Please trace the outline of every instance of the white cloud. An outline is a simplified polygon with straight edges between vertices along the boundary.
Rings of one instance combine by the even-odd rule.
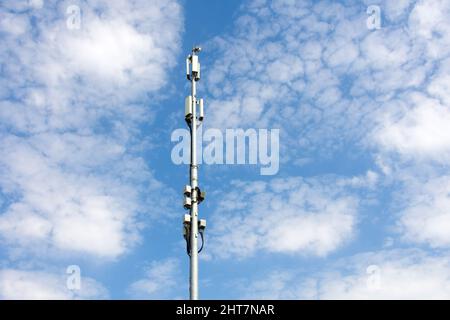
[[[257,279],[250,282],[246,287],[241,289],[244,298],[273,299],[450,299],[450,259],[445,255],[430,255],[418,250],[393,250],[389,251],[370,252],[343,259],[319,272],[315,272],[311,274],[296,270],[274,271],[264,277],[264,281]]]
[[[158,197],[163,187],[155,178],[139,152],[140,125],[151,118],[147,106],[151,102],[150,95],[154,95],[167,83],[168,69],[174,66],[179,48],[183,21],[178,1],[155,1],[87,1],[79,4],[81,11],[81,28],[72,30],[66,27],[68,3],[31,1],[20,6],[16,3],[7,1],[0,8],[2,43],[0,50],[2,77],[0,83],[0,173],[0,190],[7,200],[0,213],[0,239],[7,252],[21,253],[23,257],[48,257],[57,253],[82,254],[113,259],[128,251],[139,239],[139,214],[159,215],[159,207],[149,207],[146,202]],[[171,200],[157,201],[163,208]],[[152,195],[143,200],[144,192]]]
[[[448,82],[450,46],[450,23],[447,18],[450,12],[449,1],[429,0],[400,6],[411,10],[402,9],[397,13],[407,20],[407,33],[399,32],[394,51],[387,51],[387,59],[393,52],[402,54],[398,56],[402,62],[401,70],[396,70],[398,87],[403,86],[405,90],[382,100],[383,108],[378,111],[375,120],[378,124],[370,134],[371,138],[375,145],[376,161],[394,187],[390,209],[397,219],[397,230],[404,241],[411,244],[426,244],[433,248],[448,248],[449,244],[450,221],[448,211],[448,163],[450,159],[450,100],[447,92]],[[385,83],[391,80],[384,80],[384,70],[380,74]],[[412,67],[411,72],[403,72]],[[392,21],[397,25],[403,23]],[[367,85],[374,83],[368,80]],[[409,14],[406,18],[404,10]]]
[[[442,0],[423,0],[417,2],[410,15],[409,20],[409,28],[411,33],[416,36],[419,43],[426,42],[426,53],[428,58],[435,59],[440,59],[449,55],[450,49],[450,24],[448,20],[448,16],[450,13],[450,6],[448,1]]]
[[[241,11],[233,32],[214,39],[219,55],[206,76],[209,98],[209,125],[219,127],[249,126],[254,127],[282,127],[281,155],[287,159],[332,157],[347,147],[355,145],[364,149],[369,145],[379,122],[388,114],[406,111],[400,107],[402,103],[409,103],[409,93],[417,92],[447,101],[446,79],[449,69],[445,59],[450,53],[450,23],[447,18],[450,8],[448,1],[365,1],[366,5],[379,4],[382,15],[382,29],[370,31],[366,26],[367,13],[364,6],[312,1],[295,2],[287,1],[250,1]],[[443,105],[443,110],[436,111],[436,116],[443,116],[436,131],[446,124],[448,112]]]
[[[449,259],[445,255],[441,256],[428,255],[420,252],[408,251],[398,253],[383,252],[355,258],[356,265],[350,275],[344,272],[336,275],[333,271],[317,282],[317,298],[322,299],[448,299],[450,295],[450,276]],[[370,266],[377,266],[371,272]]]
[[[342,153],[352,153],[351,161],[360,164],[360,155],[371,157],[384,174],[379,176],[376,169],[368,169],[365,179],[351,178],[337,184],[341,187],[362,186],[371,189],[382,184],[385,193],[392,195],[392,202],[384,204],[397,220],[401,236],[410,243],[427,244],[435,248],[448,248],[447,186],[448,164],[450,157],[450,102],[448,84],[450,45],[450,3],[444,0],[412,1],[381,1],[364,1],[368,5],[379,5],[382,13],[381,30],[366,29],[366,7],[324,2],[302,1],[252,2],[244,7],[232,33],[216,39],[217,49],[221,55],[206,76],[210,103],[210,125],[220,127],[246,126],[255,127],[282,127],[280,143],[282,162],[287,163],[307,158],[312,163],[328,158],[340,163]],[[307,210],[288,208],[286,196],[280,210],[268,207],[275,194],[265,185],[259,198],[256,191],[239,195],[226,196],[219,211],[223,218],[217,220],[221,230],[213,234],[223,257],[232,254],[247,256],[259,250],[327,254],[340,246],[354,230],[354,220],[338,219],[341,224],[335,222],[325,209],[333,203],[342,203],[342,208],[352,207],[346,198],[322,196],[317,203],[324,215],[309,215]],[[318,230],[332,226],[326,234],[337,238],[336,246],[327,246],[328,238],[295,229],[302,224]],[[223,203],[236,201],[244,203],[234,208],[223,207]],[[290,63],[294,68],[286,68],[282,57],[295,56]]]
[[[400,217],[399,223],[403,236],[408,242],[429,244],[431,247],[444,248],[450,247],[450,175],[430,179],[424,183],[420,183],[413,181],[409,181],[409,186],[405,188],[406,196],[403,196],[403,203],[404,209],[399,213]]]
[[[101,284],[90,278],[82,276],[80,289],[69,290],[66,285],[67,281],[67,277],[64,273],[60,274],[45,272],[8,269],[2,269],[0,272],[0,299],[14,300],[15,299],[47,300],[88,299],[104,299],[108,297],[108,292]]]
[[[423,159],[428,160],[435,160],[446,164],[450,158],[450,113],[448,107],[440,104],[438,100],[428,98],[420,94],[415,94],[409,99],[410,105],[399,120],[397,115],[387,115],[380,128],[375,135],[375,139],[382,148],[388,151],[393,151],[407,158]]]
[[[299,299],[291,293],[292,288],[288,286],[293,284],[294,277],[292,273],[287,271],[281,271],[279,270],[271,272],[264,277],[264,279],[258,279],[251,281],[245,285],[245,288],[241,288],[242,294],[242,299],[274,299],[278,300],[285,299]]]
[[[156,261],[152,262],[146,271],[145,277],[132,283],[128,289],[129,294],[134,298],[145,299],[161,299],[168,298],[169,296],[177,286],[179,275],[179,262],[175,259],[167,259],[162,261]]]
[[[18,17],[15,15],[10,13],[4,12],[0,12],[0,30],[4,32],[13,36],[19,36],[23,34],[28,31],[30,27],[28,21],[29,20],[25,17]]]
[[[250,256],[261,250],[270,252],[291,253],[324,256],[344,245],[353,236],[357,222],[357,213],[359,201],[355,196],[339,187],[331,187],[336,181],[312,179],[288,178],[286,179],[274,179],[268,182],[235,182],[231,187],[232,191],[224,193],[210,224],[211,228],[208,241],[209,252],[214,252],[213,256],[224,257],[234,256],[241,257]]]
[[[0,52],[4,66],[4,95],[0,95],[4,104],[2,112],[9,114],[19,109],[24,110],[8,122],[8,127],[29,132],[42,131],[50,129],[68,130],[86,130],[103,117],[120,116],[124,122],[133,116],[127,106],[133,101],[144,100],[147,93],[153,93],[167,83],[168,74],[165,70],[173,66],[180,44],[179,36],[182,26],[181,9],[177,1],[155,1],[150,5],[144,1],[117,1],[113,3],[105,1],[93,1],[80,5],[82,22],[80,30],[71,30],[66,27],[66,5],[63,1],[53,7],[47,3],[44,9],[27,11],[22,14],[13,13],[3,10],[3,14],[14,15],[13,21],[24,20],[29,24],[35,18],[35,30],[23,34],[19,37],[6,35]],[[11,95],[19,100],[18,104],[6,104]],[[137,105],[134,112],[142,114],[142,110]],[[25,128],[17,125],[26,124]]]
[[[107,169],[117,169],[124,170],[128,165],[132,171],[140,167],[138,160],[125,160],[124,147],[115,142],[98,136],[82,137],[70,134],[44,134],[31,137],[27,139],[14,137],[3,139],[4,153],[2,160],[2,187],[4,192],[16,198],[0,217],[0,228],[3,240],[13,247],[37,250],[42,248],[83,252],[104,257],[115,257],[125,252],[137,239],[136,213],[141,210],[137,196],[139,190],[127,183],[127,174],[108,175]],[[122,159],[126,161],[126,165],[112,165],[112,161]],[[148,178],[153,179],[149,174]]]
[[[399,0],[397,1],[387,1],[383,2],[383,15],[393,22],[400,20],[408,10],[407,10],[413,3],[414,5],[415,0]],[[374,4],[374,2],[369,0],[364,1],[368,4]]]

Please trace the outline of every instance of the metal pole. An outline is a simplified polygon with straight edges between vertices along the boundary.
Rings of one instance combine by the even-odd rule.
[[[191,153],[190,176],[190,182],[192,190],[192,203],[190,211],[191,218],[190,233],[190,300],[198,300],[198,213],[197,192],[198,182],[196,141],[197,139],[196,104],[196,84],[195,77],[192,77],[191,85],[192,83],[192,106],[191,139]]]
[[[186,58],[186,71],[187,79],[191,81],[191,95],[185,99],[185,119],[190,129],[191,138],[190,151],[191,149],[190,166],[190,185],[184,186],[184,200],[183,204],[184,208],[190,210],[190,214],[185,214],[183,224],[183,235],[187,243],[187,253],[190,259],[189,287],[190,297],[191,300],[198,300],[199,296],[198,291],[198,253],[203,249],[204,243],[204,236],[206,225],[206,219],[199,219],[198,206],[205,198],[205,192],[200,190],[198,180],[197,143],[197,127],[202,124],[204,118],[203,99],[197,99],[196,94],[196,82],[200,80],[200,63],[198,59],[197,53],[201,51],[201,47],[194,47],[191,54]],[[198,248],[199,235],[202,239],[200,250]],[[200,109],[197,118],[197,105]]]

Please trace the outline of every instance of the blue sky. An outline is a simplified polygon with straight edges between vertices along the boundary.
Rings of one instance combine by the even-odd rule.
[[[206,299],[231,298],[315,299],[450,298],[450,176],[448,164],[450,159],[450,4],[446,0],[356,1],[199,1],[31,1],[2,1],[0,11],[0,298],[129,299],[176,299],[188,297],[188,259],[181,231],[183,213],[181,189],[188,179],[188,166],[172,163],[172,131],[185,127],[183,116],[184,99],[190,90],[184,72],[185,57],[196,43],[201,45],[202,78],[198,85],[198,95],[205,99],[206,117],[203,129],[280,129],[280,170],[274,175],[260,175],[260,165],[200,165],[200,184],[207,192],[207,199],[200,207],[200,216],[207,219],[206,245],[200,259],[200,297]],[[81,290],[68,289],[66,268],[77,264],[81,271]],[[369,6],[376,6],[381,13],[380,28],[371,28]],[[80,10],[79,28],[74,26],[73,8]]]

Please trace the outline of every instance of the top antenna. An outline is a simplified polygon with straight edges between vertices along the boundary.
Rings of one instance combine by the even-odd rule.
[[[192,53],[187,56],[186,61],[186,75],[188,80],[191,81],[199,81],[200,79],[200,64],[199,60],[198,53],[202,50],[200,46],[196,46],[192,48]]]

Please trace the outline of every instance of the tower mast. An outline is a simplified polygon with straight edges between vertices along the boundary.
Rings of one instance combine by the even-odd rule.
[[[202,49],[199,47],[194,47],[191,54],[186,58],[186,74],[187,78],[191,83],[191,95],[185,98],[185,119],[190,129],[191,138],[190,151],[190,185],[186,185],[184,189],[184,208],[190,210],[190,214],[184,214],[183,233],[187,246],[187,253],[190,258],[190,300],[196,300],[199,298],[198,289],[198,253],[203,249],[204,235],[204,231],[206,227],[206,220],[198,218],[198,206],[204,199],[205,193],[200,190],[198,182],[198,171],[197,152],[196,148],[197,144],[197,129],[202,123],[204,118],[203,103],[203,99],[197,99],[196,94],[196,82],[200,80],[200,64],[198,54]],[[198,248],[198,241],[200,235],[202,242],[200,250]]]

